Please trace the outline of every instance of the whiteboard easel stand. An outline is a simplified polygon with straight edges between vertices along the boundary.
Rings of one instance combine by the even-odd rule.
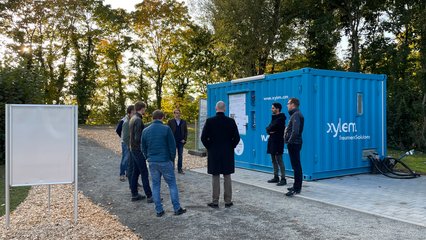
[[[6,161],[5,168],[6,166],[5,183],[5,201],[6,227],[8,230],[10,223],[10,191],[9,193],[10,187],[10,155],[11,151],[10,136],[9,132],[11,128],[10,126],[11,122],[11,115],[10,111],[11,107],[6,105],[6,112],[5,116],[6,122],[6,136],[5,140],[6,140],[5,144],[6,152]],[[74,107],[74,134],[74,223],[77,224],[78,214],[78,144],[78,137],[77,133],[78,125],[78,114],[77,107]],[[48,211],[50,217],[50,202],[51,190],[51,186],[49,183],[48,188]]]

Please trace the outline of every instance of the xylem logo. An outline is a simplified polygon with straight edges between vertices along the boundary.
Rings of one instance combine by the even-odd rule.
[[[262,133],[261,138],[261,139],[263,142],[267,142],[269,138],[269,135],[263,135]]]
[[[328,128],[327,133],[329,133],[333,134],[333,137],[337,137],[339,133],[343,132],[346,133],[350,133],[357,132],[356,125],[356,123],[350,122],[351,123],[344,122],[343,124],[340,117],[339,120],[337,124],[335,123],[327,123]]]

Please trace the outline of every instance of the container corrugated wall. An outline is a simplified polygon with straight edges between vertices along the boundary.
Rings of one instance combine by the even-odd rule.
[[[289,116],[285,105],[290,97],[299,98],[301,103],[300,108],[305,117],[305,126],[303,136],[304,142],[301,154],[302,165],[305,180],[311,180],[366,172],[370,172],[370,163],[362,158],[362,150],[367,149],[376,149],[380,156],[386,155],[385,96],[385,75],[379,75],[320,70],[305,68],[305,69],[264,76],[256,80],[227,82],[208,86],[208,115],[212,117],[215,113],[215,103],[220,100],[224,101],[227,106],[227,115],[233,114],[239,124],[240,129],[241,143],[236,152],[236,165],[240,167],[268,172],[272,172],[272,166],[270,156],[266,154],[267,138],[265,127],[269,124],[271,117],[271,104],[276,101],[281,103],[288,122]],[[284,160],[287,175],[293,175],[288,155],[285,148]]]

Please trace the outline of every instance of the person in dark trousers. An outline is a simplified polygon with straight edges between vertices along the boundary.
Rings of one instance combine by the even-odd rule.
[[[154,121],[148,127],[143,130],[142,137],[142,151],[148,162],[151,175],[153,194],[153,198],[155,205],[155,209],[158,217],[164,216],[164,211],[160,196],[161,180],[162,175],[169,188],[171,201],[172,202],[175,215],[180,215],[186,212],[186,210],[180,206],[178,189],[175,176],[173,163],[176,153],[175,138],[170,128],[163,124],[164,113],[159,110],[155,110],[152,115]]]
[[[300,153],[302,146],[302,134],[304,126],[304,118],[302,114],[299,109],[300,104],[298,98],[290,98],[287,104],[288,111],[290,116],[290,119],[288,125],[285,130],[284,136],[284,140],[287,145],[288,150],[292,167],[294,172],[294,182],[293,187],[288,188],[288,193],[287,191],[286,196],[292,196],[301,192],[302,186],[302,168],[300,160]]]
[[[238,145],[240,138],[237,126],[234,119],[225,116],[226,105],[222,100],[216,103],[216,116],[207,119],[201,135],[201,140],[207,151],[208,164],[207,168],[209,174],[212,174],[212,202],[207,204],[210,207],[215,208],[219,208],[220,182],[220,174],[223,174],[224,180],[224,195],[225,207],[228,208],[233,205],[232,198],[232,191],[231,174],[235,172],[234,148]]]
[[[284,135],[285,123],[286,117],[284,113],[281,113],[282,105],[276,102],[272,104],[271,110],[273,115],[270,124],[266,128],[266,130],[269,135],[267,149],[267,153],[271,155],[272,162],[274,171],[274,177],[270,180],[268,180],[268,183],[277,183],[278,186],[282,186],[287,184],[285,176],[285,166],[283,161],[284,139]],[[281,173],[281,181],[279,178],[278,173],[279,169]]]
[[[146,107],[145,103],[139,101],[135,105],[135,110],[136,112],[130,120],[129,124],[130,140],[129,142],[130,146],[131,158],[133,169],[131,176],[131,180],[130,185],[132,196],[131,201],[137,201],[146,198],[138,193],[138,189],[137,182],[139,174],[141,175],[143,188],[147,198],[148,203],[153,203],[152,194],[149,182],[148,175],[148,171],[145,158],[141,150],[141,137],[144,126],[142,119],[142,117],[145,112]]]
[[[134,105],[131,105],[127,107],[127,114],[124,119],[124,121],[122,127],[121,136],[122,154],[122,158],[120,166],[120,181],[126,181],[126,176],[130,179],[129,175],[128,166],[130,156],[129,141],[129,136],[130,138],[129,131],[129,121],[133,115],[135,111],[134,109]]]
[[[183,174],[184,174],[182,167],[183,159],[183,148],[187,140],[188,131],[187,126],[187,124],[185,120],[181,119],[181,113],[179,109],[175,109],[174,112],[174,118],[168,121],[168,125],[171,129],[173,133],[176,144],[177,153],[178,157],[178,161],[177,165],[178,173]]]

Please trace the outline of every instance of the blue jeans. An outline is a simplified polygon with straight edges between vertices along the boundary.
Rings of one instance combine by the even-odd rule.
[[[131,189],[132,196],[136,196],[138,195],[137,182],[139,174],[141,175],[143,188],[145,193],[148,198],[152,196],[152,192],[149,183],[148,174],[148,170],[146,164],[146,160],[141,151],[135,150],[137,151],[131,151],[131,155],[133,162],[133,171],[131,175],[130,187]]]
[[[121,144],[122,148],[122,157],[120,165],[120,176],[126,175],[127,170],[128,166],[128,164],[130,156],[130,151],[126,143],[122,142]]]
[[[178,160],[177,168],[179,171],[182,170],[183,154],[183,148],[184,144],[181,142],[176,142],[176,144]]]
[[[160,195],[161,189],[161,175],[164,179],[168,185],[170,193],[171,200],[173,205],[173,208],[175,212],[180,209],[179,196],[174,170],[173,163],[174,162],[168,161],[164,162],[149,162],[149,167],[151,175],[152,184],[153,190],[153,198],[155,205],[155,209],[157,213],[163,212],[163,208]]]

